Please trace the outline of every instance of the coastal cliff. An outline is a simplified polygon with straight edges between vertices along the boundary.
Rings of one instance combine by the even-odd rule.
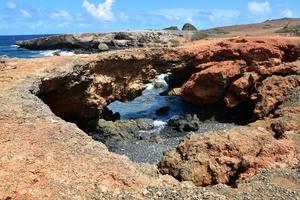
[[[93,52],[97,52],[122,49],[142,47],[171,47],[178,46],[189,40],[192,33],[188,31],[131,31],[127,32],[120,32],[98,33],[69,34],[63,35],[58,35],[41,38],[34,39],[21,41],[17,41],[16,44],[24,48],[32,50],[56,50],[60,49],[73,50],[79,50]]]
[[[78,199],[151,199],[167,197],[196,198],[227,199],[248,197],[252,195],[263,198],[261,191],[268,197],[297,197],[300,184],[297,175],[300,151],[299,123],[299,72],[300,38],[274,37],[211,39],[188,44],[177,48],[146,48],[117,51],[98,54],[54,57],[31,59],[0,59],[0,149],[1,153],[0,164],[2,168],[0,172],[0,199],[61,199],[65,198]],[[235,109],[241,115],[248,115],[246,123],[224,131],[186,136],[175,149],[166,152],[158,165],[136,164],[125,157],[108,151],[104,144],[93,140],[86,132],[94,119],[109,117],[106,106],[115,100],[129,101],[137,97],[156,76],[164,73],[170,73],[168,80],[170,87],[169,95],[179,95],[194,104],[207,106],[220,104],[229,109]],[[284,180],[292,184],[285,186],[279,180]],[[231,189],[238,186],[241,190]],[[204,188],[196,186],[209,186]]]

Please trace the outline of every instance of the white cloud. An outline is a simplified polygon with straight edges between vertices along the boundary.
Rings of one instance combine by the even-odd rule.
[[[6,2],[7,9],[8,8],[13,10],[14,9],[16,9],[16,4],[14,2],[10,1]]]
[[[248,2],[248,9],[251,13],[256,14],[267,14],[271,12],[271,9],[269,1],[261,2],[251,1],[253,2]]]
[[[31,14],[26,10],[20,10],[21,15],[24,17],[31,17]]]
[[[114,0],[105,0],[105,2],[101,4],[100,2],[98,5],[98,7],[96,7],[96,5],[91,3],[87,0],[84,0],[82,5],[87,11],[89,13],[94,17],[99,20],[104,21],[113,21],[115,17],[114,18],[114,14],[112,11],[112,7],[114,3]]]
[[[56,11],[50,14],[50,17],[53,19],[68,21],[74,20],[73,19],[72,17],[67,11],[63,10],[56,10]]]
[[[293,11],[289,9],[282,9],[281,11],[281,15],[284,17],[288,17],[289,18],[293,16]]]

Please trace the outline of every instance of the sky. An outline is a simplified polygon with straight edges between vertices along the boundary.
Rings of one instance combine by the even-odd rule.
[[[204,29],[221,26],[261,22],[266,20],[287,17],[291,17],[296,18],[300,17],[300,0],[215,0],[0,0],[0,35],[48,34],[91,32],[102,32],[126,30],[159,29],[174,25],[180,28],[187,22],[194,24],[199,29]]]

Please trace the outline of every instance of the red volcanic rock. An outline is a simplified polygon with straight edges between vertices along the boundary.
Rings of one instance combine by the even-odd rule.
[[[300,77],[295,75],[293,76],[288,76],[284,77],[280,76],[272,76],[268,78],[262,82],[262,86],[258,88],[259,98],[260,99],[257,103],[254,112],[255,115],[261,118],[261,117],[265,116],[275,109],[278,106],[284,101],[288,93],[294,90],[299,86],[300,86]]]
[[[254,113],[257,117],[261,118],[267,115],[282,102],[286,94],[299,86],[300,61],[296,59],[300,58],[300,40],[293,38],[282,38],[278,39],[272,38],[264,38],[260,40],[256,38],[249,38],[245,39],[230,39],[219,42],[214,40],[200,43],[196,43],[184,46],[183,49],[195,55],[195,65],[198,65],[189,80],[182,86],[182,96],[188,101],[198,104],[209,104],[224,101],[226,106],[230,108],[237,107],[240,103],[245,102],[256,105]],[[278,76],[278,78],[269,78],[274,75]],[[203,63],[199,65],[196,63]]]
[[[204,186],[221,183],[230,184],[236,184],[237,180],[245,179],[253,175],[260,168],[278,168],[296,164],[297,161],[292,140],[288,138],[278,140],[273,137],[272,133],[262,128],[246,127],[238,127],[225,131],[212,132],[204,135],[193,134],[189,136],[182,141],[177,148],[165,153],[162,161],[158,164],[160,172],[164,174],[170,174],[179,180],[184,181],[192,181],[198,186]]]
[[[197,69],[200,68],[199,72],[194,73],[190,79],[183,87],[183,95],[187,100],[201,104],[205,104],[214,103],[220,100],[224,95],[225,89],[231,81],[233,79],[242,74],[242,70],[246,65],[245,61],[238,60],[240,61],[232,61],[212,62],[201,65],[199,65]]]
[[[254,88],[254,84],[258,81],[260,77],[255,73],[251,72],[247,72],[241,77],[233,82],[232,83],[228,89],[228,90],[225,95],[224,100],[225,103],[228,108],[232,108],[240,104],[240,102],[244,101],[245,100],[250,99],[253,101],[257,99],[257,94],[256,96],[253,92]]]

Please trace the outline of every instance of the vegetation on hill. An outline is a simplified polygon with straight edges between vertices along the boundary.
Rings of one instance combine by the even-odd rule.
[[[214,36],[227,34],[229,33],[224,30],[218,28],[214,28],[212,29],[205,30],[201,31],[198,31],[193,34],[192,39],[193,41],[198,40],[204,39],[208,37],[209,36]]]
[[[196,31],[192,36],[192,41],[194,41],[204,39],[208,37],[208,33],[207,35],[204,31]]]
[[[300,31],[300,25],[294,25],[296,26],[290,25],[289,24],[285,26],[284,27],[277,31],[277,33],[296,33],[296,32]]]

